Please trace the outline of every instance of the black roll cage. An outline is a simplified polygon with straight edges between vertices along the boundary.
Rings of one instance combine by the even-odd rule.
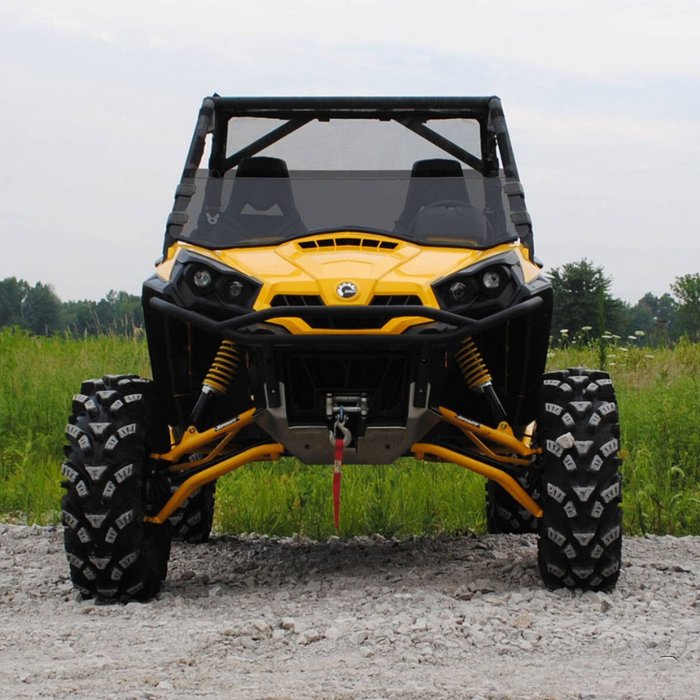
[[[499,172],[499,153],[506,178],[504,190],[509,200],[512,221],[519,237],[529,252],[530,259],[534,259],[534,245],[531,224],[500,99],[496,96],[482,97],[221,97],[216,94],[203,100],[171,214],[166,229],[164,252],[174,243],[186,220],[186,210],[194,190],[194,179],[204,151],[207,134],[212,134],[212,147],[208,170],[221,175],[239,164],[241,160],[254,155],[314,120],[351,119],[395,121],[443,150],[486,177],[496,177]],[[228,121],[234,117],[271,118],[288,121],[230,156],[226,156]],[[480,126],[481,152],[478,157],[426,126],[426,120],[465,118],[477,120]]]

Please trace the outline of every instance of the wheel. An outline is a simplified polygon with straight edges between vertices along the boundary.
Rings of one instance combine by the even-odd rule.
[[[80,394],[73,396],[73,410],[66,432],[68,443],[62,470],[66,492],[62,500],[65,548],[74,586],[84,597],[95,597],[101,600],[148,600],[157,593],[166,574],[170,548],[170,526],[144,523],[144,515],[158,510],[168,497],[167,482],[152,475],[149,453],[168,450],[169,441],[168,429],[160,416],[152,382],[132,375],[110,375],[105,378],[83,382]]]
[[[620,575],[622,524],[618,410],[612,383],[607,373],[582,369],[570,369],[544,374],[541,403],[536,430],[536,440],[541,449],[543,515],[540,521],[538,551],[539,568],[545,584],[550,588],[568,587],[595,590],[612,589]]]
[[[203,543],[208,541],[212,528],[214,513],[216,481],[206,484],[196,491],[170,518],[173,539],[193,543]]]
[[[486,484],[486,499],[487,531],[492,534],[513,534],[536,533],[538,529],[538,519],[519,503],[498,484],[490,480]],[[524,489],[537,503],[540,499],[540,493],[538,483],[538,474],[533,470],[528,478],[521,478],[517,480]]]

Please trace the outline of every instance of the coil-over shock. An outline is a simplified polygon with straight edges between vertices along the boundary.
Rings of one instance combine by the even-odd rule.
[[[223,340],[208,372],[203,382],[202,389],[199,397],[190,417],[191,424],[197,426],[200,419],[205,409],[212,397],[222,395],[226,393],[237,370],[240,363],[240,353],[231,340]]]
[[[493,387],[491,376],[481,354],[474,341],[471,337],[466,337],[455,356],[456,362],[470,390],[483,394],[498,423],[507,419],[507,415]]]

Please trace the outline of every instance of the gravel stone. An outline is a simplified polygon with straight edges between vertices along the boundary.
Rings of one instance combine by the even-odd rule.
[[[315,629],[309,629],[299,634],[297,642],[304,645],[319,641],[321,637],[320,633]]]
[[[532,623],[532,619],[530,615],[527,611],[522,611],[518,616],[515,621],[515,625],[516,629],[524,630],[530,627]]]
[[[325,630],[324,636],[326,639],[335,640],[339,639],[343,636],[343,632],[337,627],[333,626]]]
[[[368,633],[365,631],[359,631],[350,635],[349,640],[353,645],[359,645],[363,643],[368,637]]]
[[[295,628],[295,620],[292,618],[283,618],[281,621],[281,627],[285,630],[292,630],[292,632]]]
[[[625,539],[624,565],[618,588],[609,594],[545,590],[539,580],[535,537],[510,535],[430,539],[338,538],[319,543],[302,538],[215,537],[206,545],[175,543],[163,592],[155,603],[104,606],[85,601],[70,589],[60,530],[1,524],[0,535],[0,676],[3,680],[2,697],[107,700],[182,697],[230,698],[233,691],[238,700],[383,698],[387,700],[517,699],[684,700],[696,696],[700,675],[700,537]]]

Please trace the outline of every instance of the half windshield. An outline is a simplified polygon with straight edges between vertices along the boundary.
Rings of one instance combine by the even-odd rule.
[[[235,117],[225,121],[226,129],[215,129],[207,170],[198,170],[182,182],[187,185],[188,201],[171,232],[174,238],[213,248],[277,245],[287,240],[328,232],[369,232],[396,237],[423,245],[487,248],[518,238],[511,218],[508,198],[504,193],[505,176],[492,166],[486,175],[481,141],[484,131],[477,120],[461,118],[323,118],[316,116],[275,118]]]
[[[241,174],[234,171],[222,177],[212,177],[208,171],[199,171],[194,181],[195,190],[187,210],[187,222],[177,238],[208,247],[219,248],[277,245],[287,240],[324,232],[355,231],[388,235],[425,245],[485,248],[516,239],[517,234],[508,214],[508,200],[503,194],[503,177],[484,177],[473,171],[455,177],[415,176],[411,172],[365,171],[322,171],[292,172],[286,177],[248,177],[241,167]]]

